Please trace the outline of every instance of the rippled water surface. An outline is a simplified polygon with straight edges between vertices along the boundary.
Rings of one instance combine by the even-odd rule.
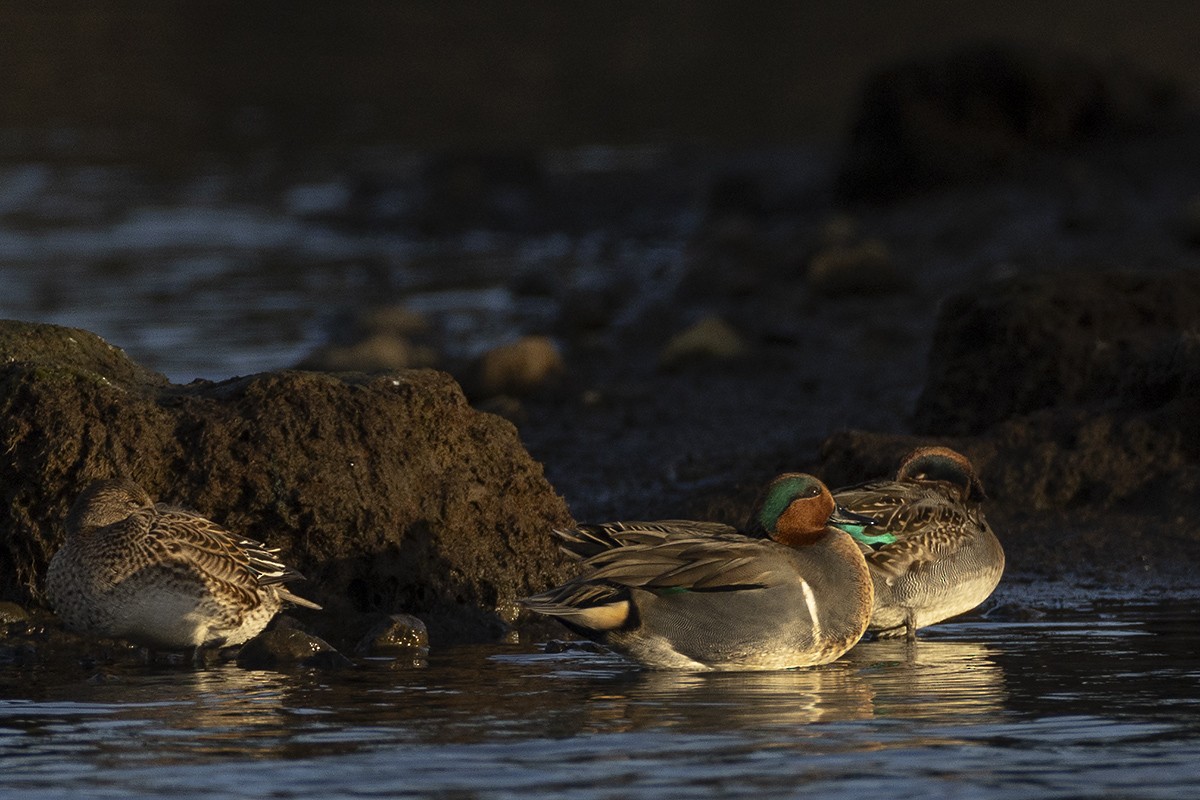
[[[371,661],[340,672],[250,672],[232,666],[206,670],[151,668],[132,671],[81,669],[73,676],[7,669],[0,674],[0,792],[32,797],[609,797],[757,796],[1182,797],[1197,784],[1195,765],[1200,762],[1200,670],[1195,604],[1095,607],[1019,624],[982,621],[943,625],[916,642],[863,642],[840,662],[817,669],[759,674],[681,674],[640,671],[613,656],[576,649],[551,654],[528,644],[436,650],[426,663]]]

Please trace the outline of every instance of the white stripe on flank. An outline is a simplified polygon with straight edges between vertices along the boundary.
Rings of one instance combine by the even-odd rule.
[[[799,581],[812,622],[812,635],[815,642],[821,635],[820,625],[817,614],[817,605],[815,596],[809,584],[801,577]]]

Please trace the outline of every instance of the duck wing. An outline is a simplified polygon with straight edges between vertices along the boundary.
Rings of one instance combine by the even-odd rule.
[[[737,535],[737,529],[724,523],[686,520],[662,520],[653,522],[623,521],[578,526],[573,529],[552,531],[559,546],[564,552],[578,560],[585,560],[609,550],[631,546],[652,546],[676,538],[698,538]]]
[[[159,551],[186,562],[208,575],[227,583],[249,589],[282,583],[302,578],[299,572],[285,565],[277,556],[279,549],[269,547],[257,540],[236,535],[218,524],[197,514],[177,508],[159,505],[146,533],[147,538]]]
[[[647,542],[613,546],[585,559],[584,564],[591,571],[563,585],[521,600],[521,604],[533,611],[557,617],[580,631],[605,631],[625,626],[632,612],[632,593],[635,588],[663,596],[692,592],[739,591],[764,588],[784,581],[788,562],[781,558],[778,562],[768,557],[776,545],[721,531],[709,536],[691,536],[661,530]]]
[[[951,554],[969,542],[984,525],[981,512],[975,504],[964,504],[956,499],[950,485],[943,486],[935,483],[914,484],[906,482],[876,481],[838,492],[835,497],[845,508],[876,520],[877,526],[895,536],[896,541],[871,547],[860,544],[869,563],[887,576],[896,577]]]

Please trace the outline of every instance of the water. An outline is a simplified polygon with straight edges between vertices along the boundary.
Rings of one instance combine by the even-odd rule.
[[[314,165],[287,164],[265,185],[249,184],[243,168],[208,163],[185,175],[161,178],[138,166],[106,167],[0,162],[0,317],[85,328],[124,349],[133,359],[183,384],[197,377],[216,379],[293,366],[329,338],[340,317],[374,305],[402,304],[426,317],[444,357],[466,359],[522,333],[548,331],[560,310],[552,297],[622,281],[638,288],[632,297],[658,298],[678,278],[684,244],[696,224],[686,185],[666,205],[658,195],[636,205],[637,226],[608,218],[514,233],[478,219],[438,234],[418,230],[421,204],[415,200],[396,212],[375,207],[390,193],[421,198],[435,190],[425,175],[432,158],[394,148],[390,158],[414,165],[379,178],[386,188],[356,189],[356,176],[338,167],[321,168],[324,183],[311,184]],[[572,205],[597,179],[597,168],[577,150],[549,150],[533,160],[544,173],[544,191],[572,194]],[[626,182],[683,181],[656,150],[634,163],[617,164]],[[548,287],[528,293],[518,287],[522,275],[545,274]],[[633,316],[644,310],[629,302],[621,312]],[[503,190],[492,187],[483,193],[494,202]],[[368,159],[360,147],[345,158]],[[589,209],[579,208],[571,215],[587,219]]]
[[[0,793],[24,797],[323,797],[587,798],[821,796],[826,797],[1181,797],[1196,786],[1195,765],[1200,757],[1200,667],[1195,603],[1144,605],[1114,603],[1064,611],[1033,622],[968,621],[931,628],[919,642],[864,642],[838,663],[809,670],[742,674],[682,674],[641,671],[612,655],[573,649],[552,654],[528,643],[452,648],[434,652],[426,663],[370,661],[340,672],[250,672],[231,666],[205,670],[150,668],[64,674],[7,670],[0,674]]]

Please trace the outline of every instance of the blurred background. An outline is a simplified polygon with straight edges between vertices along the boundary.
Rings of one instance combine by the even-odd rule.
[[[749,238],[784,240],[769,257],[802,274],[817,240],[863,221],[842,216],[833,189],[867,81],[890,65],[980,42],[1002,42],[1073,54],[1093,64],[1131,63],[1190,98],[1200,74],[1200,8],[1185,2],[793,2],[525,3],[445,2],[57,2],[0,4],[0,316],[86,327],[177,382],[292,366],[334,341],[349,341],[363,308],[401,306],[415,315],[390,324],[424,332],[425,344],[372,357],[397,364],[464,363],[521,334],[574,335],[634,322],[663,305],[679,308],[681,283],[711,284],[717,294],[746,290],[736,275],[755,259],[741,250],[709,273],[693,271],[697,242],[712,232],[745,243],[728,212],[766,213],[793,221],[786,235],[769,225]],[[1012,254],[992,253],[976,277],[996,271]],[[893,241],[891,258],[900,273],[911,270]]]

